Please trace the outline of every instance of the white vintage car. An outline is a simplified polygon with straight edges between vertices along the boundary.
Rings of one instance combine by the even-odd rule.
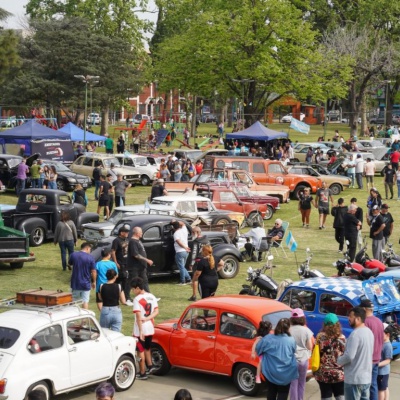
[[[141,178],[141,184],[144,186],[150,185],[157,178],[157,174],[159,169],[157,166],[151,165],[147,158],[147,157],[135,154],[131,154],[127,152],[123,154],[116,154],[114,155],[118,160],[122,166],[134,168],[136,172],[140,174]]]
[[[41,390],[45,395],[45,399],[49,400],[52,396],[104,381],[110,380],[118,392],[129,389],[135,381],[136,373],[135,351],[136,339],[108,329],[101,328],[92,311],[82,309],[77,305],[70,305],[54,307],[45,307],[14,305],[8,307],[11,309],[0,314],[0,400],[23,400],[32,390]]]

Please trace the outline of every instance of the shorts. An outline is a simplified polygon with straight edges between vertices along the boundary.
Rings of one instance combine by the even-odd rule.
[[[77,301],[81,300],[85,303],[89,303],[90,295],[90,290],[87,291],[83,290],[72,290],[72,293],[73,301]]]
[[[145,336],[145,338],[143,342],[138,336],[137,339],[138,339],[136,347],[138,352],[141,353],[145,351],[146,350],[150,350],[153,336],[152,335],[150,336]]]
[[[100,196],[98,204],[99,207],[108,206],[109,206],[109,198],[108,196],[104,197],[106,196]]]
[[[373,183],[374,177],[373,175],[366,175],[366,182],[369,183]]]
[[[329,207],[318,207],[319,214],[321,214],[328,215],[329,213]]]
[[[385,375],[378,375],[377,382],[378,387],[378,391],[384,391],[388,388],[389,374]]]

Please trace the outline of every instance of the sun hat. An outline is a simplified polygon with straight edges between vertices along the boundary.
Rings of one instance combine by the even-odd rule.
[[[325,316],[324,323],[326,325],[334,325],[339,322],[337,315],[333,313],[329,313]]]
[[[292,314],[291,317],[294,318],[298,318],[303,317],[305,316],[303,310],[299,308],[297,308],[292,310]]]

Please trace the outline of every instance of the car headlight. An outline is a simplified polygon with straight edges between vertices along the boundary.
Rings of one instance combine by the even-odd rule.
[[[125,176],[123,176],[124,181],[126,179],[128,178]]]
[[[74,178],[67,178],[67,180],[71,183],[75,183],[78,181]]]

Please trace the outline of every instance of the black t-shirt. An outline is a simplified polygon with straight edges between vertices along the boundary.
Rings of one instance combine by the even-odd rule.
[[[103,303],[103,307],[111,307],[118,306],[119,304],[119,298],[121,290],[121,289],[120,285],[115,283],[110,284],[106,283],[108,284],[103,284],[100,289],[101,299],[102,297]]]
[[[204,257],[197,264],[196,272],[197,271],[201,271],[201,274],[199,278],[199,283],[204,286],[207,285],[216,285],[214,284],[218,282],[218,279],[217,266],[220,261],[220,257],[214,257],[215,265],[213,269],[210,268],[210,266],[208,258]]]
[[[394,181],[395,171],[386,167],[386,169],[384,173],[384,179],[385,183],[392,183],[393,185]]]
[[[358,231],[357,226],[359,222],[355,215],[348,213],[346,213],[343,217],[343,225],[345,237],[353,237],[358,235]]]
[[[105,199],[109,198],[109,191],[111,187],[111,185],[110,183],[106,181],[102,181],[100,184],[100,191],[102,186],[103,188],[103,189],[101,193],[102,198]]]
[[[126,266],[127,262],[128,248],[129,240],[128,238],[124,238],[117,236],[119,237],[115,238],[112,244],[112,248],[115,252],[116,259],[119,265],[122,266]]]
[[[385,214],[381,214],[382,219],[386,226],[385,227],[383,231],[383,236],[385,237],[389,237],[390,235],[390,231],[391,225],[394,221],[393,217],[392,216],[389,212]]]
[[[141,255],[143,257],[147,258],[147,255],[143,245],[141,241],[133,238],[129,241],[128,247],[127,268],[130,269],[138,268],[141,269],[145,268],[147,264],[145,260],[141,260],[134,257],[137,255]]]
[[[372,234],[377,231],[381,226],[384,222],[382,217],[379,213],[378,215],[372,218],[370,228],[370,238],[372,239],[379,240],[383,239],[383,230],[377,235]]]
[[[92,176],[95,181],[99,181],[100,180],[101,170],[102,169],[95,167],[97,168],[94,168]]]
[[[300,208],[303,210],[311,209],[311,204],[313,200],[313,197],[309,195],[307,196],[306,196],[303,194],[301,194],[299,200],[300,204]]]
[[[153,186],[151,192],[151,200],[156,197],[158,197],[163,196],[164,188],[164,186],[160,185],[156,184],[158,185]]]
[[[191,265],[194,265],[194,263],[199,261],[202,256],[201,250],[203,246],[210,243],[208,238],[205,236],[201,236],[193,240],[192,257],[191,261]]]

